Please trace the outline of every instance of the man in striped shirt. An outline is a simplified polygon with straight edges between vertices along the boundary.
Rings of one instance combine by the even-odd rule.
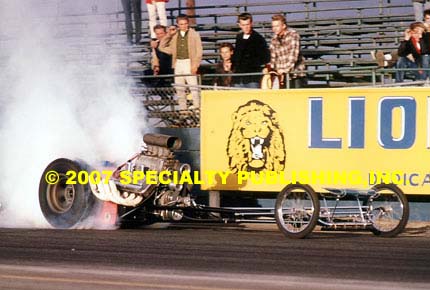
[[[297,32],[287,27],[286,18],[282,15],[279,14],[272,16],[272,30],[274,35],[271,41],[270,48],[271,56],[270,67],[280,75],[280,88],[286,88],[286,74],[289,74],[290,82],[290,88],[301,88],[306,84],[304,71],[305,69],[304,59],[300,51],[300,37]]]

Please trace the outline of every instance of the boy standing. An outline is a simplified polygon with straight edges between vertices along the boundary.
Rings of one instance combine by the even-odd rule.
[[[185,15],[179,15],[176,20],[179,30],[174,26],[169,27],[169,33],[161,40],[158,48],[161,51],[172,55],[172,65],[175,75],[176,92],[178,96],[179,110],[187,110],[187,103],[185,91],[186,89],[185,84],[190,85],[190,89],[193,101],[193,106],[189,109],[199,109],[200,105],[200,98],[197,86],[198,85],[197,72],[201,62],[203,50],[200,35],[193,29],[189,27],[189,18]]]
[[[305,68],[304,59],[300,50],[300,36],[296,31],[288,28],[287,26],[286,19],[283,15],[279,14],[272,16],[272,30],[274,35],[271,41],[270,48],[271,56],[270,65],[280,76],[280,87],[285,88],[286,86],[285,77],[288,73],[290,77],[290,83],[289,87],[294,88],[300,88],[304,86],[305,82],[305,74],[304,72]]]
[[[233,66],[236,73],[260,73],[265,65],[270,61],[270,54],[265,39],[257,32],[253,29],[252,16],[248,13],[243,13],[238,16],[238,24],[242,32],[236,36],[235,50],[232,59]],[[235,82],[234,86],[239,87],[258,88],[261,77],[259,76],[243,76],[235,78]]]

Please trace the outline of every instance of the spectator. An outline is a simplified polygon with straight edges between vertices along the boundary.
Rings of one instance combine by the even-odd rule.
[[[151,39],[155,40],[156,39],[156,35],[154,31],[154,27],[156,26],[157,18],[157,13],[161,25],[167,27],[167,20],[165,4],[170,0],[146,0],[147,10],[148,10],[149,22],[149,27],[150,31]]]
[[[423,45],[421,53],[422,61],[422,66],[424,70],[424,74],[423,78],[426,79],[430,76],[430,23],[430,9],[428,9],[424,11],[424,25],[426,29],[426,30],[422,37],[422,41]]]
[[[125,16],[126,31],[127,37],[127,43],[131,45],[133,42],[133,36],[132,17],[131,15],[133,10],[135,26],[135,44],[140,44],[141,38],[141,0],[121,0]]]
[[[415,16],[415,20],[416,22],[420,22],[423,21],[423,11],[429,9],[430,9],[430,0],[413,0],[413,4]]]
[[[423,15],[424,21],[423,19],[424,24],[426,27],[427,31],[430,31],[430,9],[426,9],[428,10],[425,10]]]
[[[270,61],[270,53],[265,40],[260,34],[253,29],[252,16],[248,13],[243,13],[238,16],[238,24],[241,30],[241,31],[236,37],[235,50],[232,59],[232,63],[236,73],[252,73],[261,72],[264,65]],[[245,76],[241,77],[235,77],[234,86],[241,87],[258,88],[261,76]]]
[[[271,57],[270,64],[271,69],[275,70],[280,77],[280,88],[286,88],[286,74],[289,74],[290,78],[290,88],[302,88],[305,84],[305,74],[304,72],[305,68],[304,59],[300,50],[300,36],[296,31],[288,28],[287,26],[286,19],[283,15],[279,14],[272,16],[272,30],[274,35],[271,41],[270,48]]]
[[[233,69],[231,59],[234,52],[234,48],[232,44],[230,43],[221,43],[219,48],[220,50],[221,61],[217,64],[215,72],[217,74],[231,74],[233,73]],[[214,85],[225,86],[232,86],[232,76],[217,76],[214,81]]]
[[[421,55],[424,48],[422,36],[425,31],[425,25],[421,22],[413,22],[405,32],[404,40],[400,44],[398,51],[399,58],[397,62],[397,69],[413,68],[417,68],[422,67],[422,60]],[[405,73],[404,69],[403,71],[396,71],[396,82],[403,82]],[[414,73],[417,80],[426,78],[422,71],[414,71]]]
[[[189,27],[189,18],[185,15],[179,15],[176,20],[179,30],[174,26],[169,27],[169,32],[160,42],[158,49],[161,51],[172,55],[172,67],[174,68],[175,78],[176,89],[178,97],[179,107],[180,110],[187,110],[187,101],[185,91],[185,84],[191,85],[190,89],[193,101],[193,106],[188,109],[199,109],[200,103],[200,99],[198,89],[197,87],[198,83],[196,75],[202,59],[202,52],[203,50],[200,35],[193,29]]]
[[[167,34],[167,28],[162,25],[155,25],[154,28],[154,32],[156,36],[156,40],[151,41],[151,46],[153,50],[152,57],[152,61],[151,61],[153,72],[154,70],[154,75],[160,75],[173,74],[172,63],[172,56],[159,50],[159,46],[160,42]]]
[[[145,71],[145,75],[171,75],[174,73],[172,67],[172,59],[171,55],[165,53],[159,50],[159,44],[162,38],[167,35],[167,28],[164,26],[159,24],[154,27],[154,31],[157,39],[150,42],[152,49],[151,70]],[[172,83],[171,78],[161,77],[159,78],[148,78],[144,79],[144,83],[148,86],[153,87],[168,87]]]

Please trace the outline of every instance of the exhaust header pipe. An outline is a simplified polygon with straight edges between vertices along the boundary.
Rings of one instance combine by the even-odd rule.
[[[162,134],[148,133],[143,136],[143,141],[148,145],[153,145],[162,147],[167,148],[173,150],[177,150],[181,148],[182,144],[182,142],[180,138],[173,136],[166,135]]]

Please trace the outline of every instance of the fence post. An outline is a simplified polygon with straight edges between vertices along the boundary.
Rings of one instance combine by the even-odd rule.
[[[384,85],[385,83],[385,71],[381,72],[381,84]],[[391,75],[389,74],[388,74],[389,76]]]

